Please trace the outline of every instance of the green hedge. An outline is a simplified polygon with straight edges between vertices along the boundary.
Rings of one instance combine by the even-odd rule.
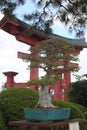
[[[87,112],[84,112],[84,115],[87,121]]]
[[[78,107],[82,112],[83,113],[87,112],[87,107],[81,105],[76,103],[72,103],[73,105]]]
[[[0,111],[2,111],[4,118],[5,116],[5,121],[6,123],[11,120],[19,120],[24,119],[23,110],[28,107],[29,108],[33,108],[37,102],[38,100],[38,93],[36,91],[26,88],[13,88],[5,90],[0,93]]]
[[[6,123],[5,125],[5,120],[1,111],[0,112],[0,130],[7,130]]]
[[[24,119],[24,111],[23,113],[24,108],[35,108],[33,107],[37,104],[38,100],[38,93],[35,91],[27,88],[23,88],[19,87],[20,88],[13,88],[6,90],[2,91],[0,94],[0,109],[1,113],[0,114],[0,118],[2,123],[1,123],[2,125],[0,127],[5,127],[4,129],[0,129],[1,130],[6,130],[6,128],[8,121],[12,120],[12,121],[16,120],[20,120]],[[71,108],[71,114],[70,119],[83,119],[85,118],[83,113],[86,112],[86,108],[83,107],[69,102],[63,101],[53,101],[53,103],[55,106],[59,106],[61,108],[66,107],[64,108],[68,107]],[[5,125],[6,123],[6,127]]]
[[[79,107],[75,106],[73,103],[65,101],[53,101],[53,104],[60,107],[61,108],[65,108],[63,107],[67,108],[71,108],[71,112],[70,119],[85,119],[85,117],[81,110],[80,111]]]

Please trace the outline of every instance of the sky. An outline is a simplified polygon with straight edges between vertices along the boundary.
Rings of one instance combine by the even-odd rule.
[[[15,82],[27,82],[29,79],[29,70],[27,70],[28,63],[25,62],[21,59],[17,58],[17,52],[19,51],[23,52],[28,53],[29,46],[16,40],[15,37],[7,33],[2,30],[0,30],[0,86],[2,86],[6,81],[6,76],[4,76],[3,72],[12,71],[18,72],[19,74],[15,76]],[[55,21],[53,28],[53,33],[56,34],[66,37],[71,38],[75,38],[74,34],[70,34],[68,31],[67,27],[66,27],[59,22],[57,22]],[[79,65],[81,69],[80,70],[77,74],[82,75],[87,73],[87,49],[83,49],[83,52],[82,50],[79,56]],[[24,15],[22,14],[27,12],[28,4],[26,4],[26,8],[25,9],[21,7],[20,8],[20,12],[18,16],[18,17],[22,17]],[[85,34],[86,42],[87,40],[87,31]],[[1,15],[0,13],[0,20],[3,17],[2,13]],[[75,80],[72,75],[72,81],[76,81]],[[33,8],[32,4],[31,7],[32,8]],[[18,8],[17,11],[19,10]]]

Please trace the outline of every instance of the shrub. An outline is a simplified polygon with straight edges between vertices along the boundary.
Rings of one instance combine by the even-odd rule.
[[[84,115],[87,120],[87,112],[84,112]]]
[[[2,112],[0,110],[0,130],[7,130],[7,128],[5,124],[4,118]]]
[[[35,91],[27,88],[23,88],[19,87],[21,88],[16,87],[18,88],[13,88],[5,90],[0,93],[0,112],[1,110],[5,119],[5,121],[6,123],[11,120],[19,120],[24,119],[23,109],[27,107],[29,108],[33,108],[36,104],[38,100],[38,93]]]
[[[1,122],[0,126],[0,130],[8,130],[5,127],[5,123],[6,125],[8,121],[13,120],[11,121],[18,120],[23,120],[24,118],[23,109],[26,108],[35,108],[33,107],[37,104],[38,98],[38,93],[35,91],[27,88],[23,88],[19,87],[21,88],[13,88],[6,90],[5,90],[0,93],[0,111],[3,113],[0,113]],[[53,104],[60,107],[60,108],[67,107],[71,108],[71,114],[70,119],[75,119],[79,118],[80,119],[84,119],[84,115],[83,114],[79,108],[79,107],[72,103],[63,101],[53,101]],[[82,110],[84,109],[82,108],[81,108]],[[14,129],[17,130],[17,128]],[[12,130],[14,130],[13,128]]]
[[[69,86],[69,90],[67,91],[68,99],[69,101],[80,104],[86,107],[87,107],[87,80],[80,80],[82,81],[77,81],[70,84]]]
[[[79,107],[76,106],[69,102],[65,101],[53,101],[53,104],[60,107],[61,108],[71,108],[71,112],[70,119],[85,119],[84,115],[79,108]]]
[[[76,103],[71,103],[76,106],[81,110],[83,114],[86,112],[87,112],[87,107],[81,105]]]

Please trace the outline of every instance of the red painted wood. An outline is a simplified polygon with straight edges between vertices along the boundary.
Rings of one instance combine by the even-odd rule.
[[[63,100],[63,95],[62,90],[61,81],[57,81],[57,83],[52,86],[54,89],[54,99],[57,100]]]
[[[7,82],[6,83],[7,87],[13,87],[14,85],[14,75],[15,77],[18,73],[10,71],[9,72],[5,72],[3,73],[6,77],[7,75]]]
[[[69,84],[71,83],[71,73],[69,72],[65,72],[64,74],[65,84],[64,89],[65,93],[67,92]],[[68,99],[67,98],[67,95],[65,94],[64,95],[64,100]]]
[[[23,42],[29,45],[34,46],[38,41],[34,39],[33,39],[30,37],[28,37],[24,35],[18,34],[17,36],[16,34],[16,39],[21,42]]]
[[[18,58],[27,59],[31,54],[24,53],[22,52],[18,52]]]

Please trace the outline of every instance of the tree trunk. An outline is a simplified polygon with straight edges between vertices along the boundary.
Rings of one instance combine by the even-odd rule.
[[[52,105],[52,101],[51,97],[49,93],[49,87],[48,86],[42,87],[40,85],[39,90],[39,101],[37,105],[34,107],[39,108],[54,108],[56,107]]]

